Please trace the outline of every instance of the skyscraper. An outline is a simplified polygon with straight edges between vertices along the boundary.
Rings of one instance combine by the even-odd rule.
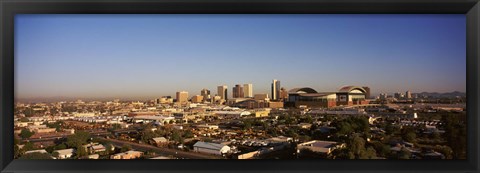
[[[184,103],[188,102],[188,92],[184,91],[180,91],[182,92],[176,92],[176,99],[178,103]]]
[[[232,95],[233,93],[233,98],[242,98],[244,97],[243,88],[240,84],[237,84],[237,86],[236,84],[234,88],[233,86],[233,91]]]
[[[244,96],[247,97],[252,98],[253,96],[253,85],[251,84],[244,84],[244,88],[243,86],[244,92]]]
[[[275,79],[272,82],[271,90],[272,96],[272,100],[278,100],[278,99],[280,95],[280,81],[279,81]]]
[[[405,97],[408,99],[412,98],[412,95],[410,91],[406,91]]]
[[[210,90],[206,89],[202,89],[201,91],[201,95],[203,98],[204,103],[205,101],[209,101],[211,99]]]
[[[225,85],[221,86],[218,86],[217,88],[218,92],[217,95],[221,97],[221,99],[227,100],[228,98],[227,90],[227,86]]]

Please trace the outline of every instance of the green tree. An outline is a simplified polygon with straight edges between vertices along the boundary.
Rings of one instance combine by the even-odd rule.
[[[88,155],[88,153],[86,149],[86,148],[81,145],[78,145],[74,148],[76,148],[76,154],[77,158],[80,158]]]
[[[193,138],[194,136],[193,132],[190,130],[186,130],[183,135],[184,135],[185,138]]]
[[[389,145],[384,144],[378,141],[376,141],[372,143],[372,145],[377,152],[377,154],[381,157],[385,157],[385,158],[389,157],[389,155],[391,151]]]
[[[121,151],[122,152],[124,152],[132,150],[132,147],[130,145],[126,144],[122,146]]]
[[[183,139],[184,140],[181,133],[177,130],[173,130],[171,136],[171,140],[172,140],[178,143],[183,143]]]
[[[24,151],[28,151],[36,149],[34,145],[32,144],[34,143],[28,142],[26,143],[25,143],[23,148],[21,149]]]
[[[55,146],[55,150],[67,149],[67,147],[64,143],[60,143],[62,144],[59,144]]]
[[[19,158],[22,154],[22,153],[19,147],[17,146],[19,145],[14,145],[14,158]]]
[[[67,146],[70,147],[75,147],[83,145],[87,143],[90,138],[90,133],[81,131],[80,131],[78,132],[77,132],[73,135],[68,136],[66,142]]]
[[[454,114],[447,114],[442,116],[442,121],[445,122],[445,137],[447,141],[448,145],[449,145],[453,152],[453,158],[456,159],[465,159],[466,157],[467,135],[466,125],[464,121],[460,119],[460,115]]]
[[[24,122],[29,122],[29,119],[27,117],[23,117],[19,119],[21,120],[19,121]]]
[[[52,153],[52,156],[58,158],[59,156],[59,152],[55,151]]]
[[[414,129],[411,127],[405,127],[401,130],[402,138],[402,139],[408,142],[415,142],[416,140],[416,136],[415,129]]]
[[[22,129],[20,134],[20,138],[21,137],[24,139],[30,138],[31,136],[35,134],[35,133],[27,129]]]
[[[412,153],[405,148],[402,148],[397,154],[397,159],[410,159],[411,154]]]
[[[104,151],[105,155],[113,154],[112,153],[114,152],[114,146],[112,144],[108,143],[109,144],[105,144],[105,149],[106,147],[105,153]]]
[[[19,159],[52,159],[51,155],[47,153],[33,152],[34,153],[30,153],[22,155]]]

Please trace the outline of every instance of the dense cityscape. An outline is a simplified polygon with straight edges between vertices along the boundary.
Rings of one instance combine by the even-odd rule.
[[[159,96],[152,100],[114,99],[106,101],[88,100],[49,101],[45,102],[17,100],[15,104],[14,127],[15,132],[14,158],[19,159],[466,159],[466,94],[461,92],[441,93],[399,91],[395,93],[381,93],[373,96],[369,86],[339,86],[338,91],[318,91],[309,87],[283,88],[279,80],[273,79],[268,93],[255,93],[253,84],[237,84],[230,89],[227,85],[221,85],[214,89],[199,88],[197,93],[179,91],[169,96]]]

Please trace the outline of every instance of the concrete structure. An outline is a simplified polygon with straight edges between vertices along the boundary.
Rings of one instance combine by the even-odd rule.
[[[72,156],[74,153],[74,149],[64,149],[60,150],[56,150],[52,152],[54,153],[56,152],[58,153],[58,157],[56,158],[60,159],[64,159],[72,157]]]
[[[83,146],[86,150],[87,151],[91,154],[94,153],[102,152],[106,151],[106,147],[104,145],[96,143],[92,143],[84,145]]]
[[[367,91],[362,87],[351,86],[347,86],[342,88],[337,92],[324,92],[320,93],[311,88],[306,87],[300,88],[295,88],[289,91],[289,96],[286,102],[286,107],[304,107],[317,108],[319,107],[324,108],[328,108],[338,106],[347,106],[368,104],[370,102],[366,98]]]
[[[87,158],[90,159],[99,159],[100,155],[98,154],[91,154],[93,155],[88,155]]]
[[[217,104],[223,104],[224,102],[224,100],[219,96],[214,96],[212,99],[212,103]]]
[[[136,122],[142,122],[146,123],[151,122],[155,122],[163,124],[172,123],[175,121],[175,117],[161,116],[137,116],[132,119]]]
[[[264,109],[262,110],[256,110],[252,113],[254,113],[256,118],[267,117],[268,117],[270,113],[270,109]]]
[[[253,96],[253,84],[244,84],[243,89],[244,89],[243,93],[244,91],[244,97],[252,98]]]
[[[240,84],[237,84],[237,86],[236,84],[234,88],[233,86],[233,92],[232,90],[233,98],[242,98],[244,97],[244,93],[243,88]]]
[[[188,101],[188,92],[184,91],[179,91],[181,92],[176,92],[176,102],[179,103],[187,103]]]
[[[224,118],[229,119],[239,118],[243,116],[247,116],[251,114],[250,112],[246,111],[214,111],[214,115],[215,115],[220,118]]]
[[[168,104],[173,103],[173,98],[170,96],[164,96],[160,98],[159,103],[162,104]]]
[[[406,91],[405,97],[408,99],[411,99],[412,97],[412,93],[410,91]]]
[[[36,133],[49,133],[56,132],[56,128],[40,128],[32,130]]]
[[[209,102],[211,99],[211,95],[210,90],[204,88],[204,89],[201,90],[201,95],[203,98],[203,102]]]
[[[219,86],[217,87],[218,91],[217,90],[218,97],[219,95],[221,99],[226,100],[228,99],[228,95],[227,88],[229,88],[225,85],[221,86]]]
[[[125,152],[116,154],[110,156],[110,159],[132,159],[141,158],[139,157],[143,156],[143,152],[130,150],[130,151]]]
[[[271,100],[278,100],[280,95],[280,81],[279,81],[275,79],[272,81],[271,88],[271,96],[272,96]]]
[[[217,130],[220,128],[218,127],[220,126],[216,125],[203,124],[195,126],[199,129],[204,129],[213,130]]]
[[[404,95],[402,93],[396,92],[398,93],[394,93],[394,98],[399,99],[403,99]]]
[[[44,149],[40,149],[38,150],[33,150],[27,151],[23,154],[36,153],[34,152],[43,153],[49,153]]]
[[[337,102],[337,106],[342,105],[353,105],[364,104],[368,104],[368,102],[366,100],[367,90],[364,89],[366,88],[355,86],[344,86],[346,87],[342,87],[337,93],[337,98],[338,98]]]
[[[345,144],[340,144],[336,142],[332,141],[320,141],[314,140],[307,142],[298,144],[297,147],[297,153],[302,153],[300,152],[304,149],[308,149],[314,152],[322,153],[326,154],[330,154],[334,149],[345,147]]]
[[[196,103],[200,103],[204,101],[204,97],[200,95],[196,95],[191,98],[191,102]]]
[[[268,94],[255,94],[254,97],[255,100],[261,100],[268,101],[269,99],[269,98]]]
[[[129,114],[128,112],[128,117],[132,117],[143,116],[154,116],[158,114],[158,112],[130,112]]]
[[[206,154],[222,155],[227,153],[230,151],[230,147],[226,145],[222,144],[212,143],[208,142],[204,142],[198,141],[200,142],[196,142],[193,147],[195,152],[208,153]]]
[[[157,138],[152,138],[152,143],[153,143],[158,146],[163,146],[168,144],[168,140],[164,137],[155,137]]]

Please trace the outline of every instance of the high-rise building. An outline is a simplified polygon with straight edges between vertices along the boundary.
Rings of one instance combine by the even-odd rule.
[[[401,93],[397,92],[398,93],[394,93],[394,98],[399,99],[401,99],[405,96]]]
[[[245,97],[252,98],[253,96],[253,85],[251,84],[244,84],[244,88],[243,86],[244,91],[244,95]]]
[[[379,97],[381,101],[382,100],[386,100],[387,98],[387,94],[385,93],[381,93]]]
[[[405,97],[408,99],[412,98],[412,95],[410,91],[406,91]]]
[[[229,88],[225,85],[221,86],[219,86],[217,87],[218,91],[217,95],[221,97],[221,99],[227,100],[228,98],[227,88]]]
[[[280,81],[279,81],[275,79],[272,82],[271,88],[272,98],[271,96],[272,100],[278,100],[280,95]]]
[[[237,84],[237,86],[236,84],[234,88],[233,86],[233,91],[232,95],[233,93],[233,98],[242,98],[244,97],[243,88],[240,84]]]
[[[210,90],[206,89],[202,89],[201,92],[201,96],[203,97],[203,101],[205,102],[210,100],[211,99]]]
[[[184,103],[188,102],[188,92],[184,91],[180,91],[182,92],[176,92],[176,102],[180,103]]]

